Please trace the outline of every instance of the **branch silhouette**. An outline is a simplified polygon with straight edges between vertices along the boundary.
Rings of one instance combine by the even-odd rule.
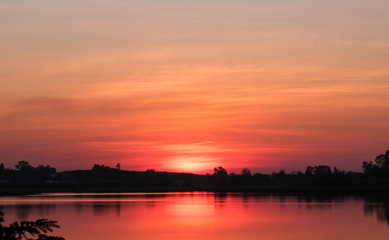
[[[56,221],[45,219],[39,219],[35,221],[21,221],[20,223],[16,221],[12,223],[8,226],[3,226],[4,218],[4,213],[0,211],[0,239],[5,240],[22,240],[20,239],[29,240],[65,240],[64,238],[57,236],[50,236],[46,234],[53,232],[53,228],[60,228]]]

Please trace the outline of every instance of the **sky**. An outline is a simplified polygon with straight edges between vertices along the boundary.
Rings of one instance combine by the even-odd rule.
[[[21,159],[33,165],[52,165],[58,170],[91,169],[95,163],[114,167],[120,162],[122,169],[207,173],[220,164],[230,172],[238,172],[245,167],[257,172],[305,170],[308,165],[327,165],[346,170],[361,171],[362,161],[371,160],[389,148],[389,2],[385,0],[195,0],[7,0],[0,0],[0,161],[11,169]]]

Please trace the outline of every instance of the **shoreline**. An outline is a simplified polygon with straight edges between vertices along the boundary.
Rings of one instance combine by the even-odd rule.
[[[265,193],[287,195],[362,195],[389,194],[389,189],[385,186],[366,186],[344,187],[300,187],[278,186],[246,187],[221,186],[219,187],[88,187],[66,188],[6,188],[0,189],[0,196],[21,196],[48,193],[163,193],[196,192],[232,193]]]

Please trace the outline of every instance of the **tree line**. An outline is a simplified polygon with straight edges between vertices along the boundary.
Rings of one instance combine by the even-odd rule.
[[[389,150],[384,154],[380,154],[372,161],[366,161],[362,163],[362,172],[358,172],[344,171],[324,165],[312,166],[308,166],[304,172],[300,171],[287,173],[283,170],[269,174],[256,173],[252,173],[250,169],[245,168],[239,173],[228,173],[227,169],[221,166],[215,167],[212,174],[201,175],[197,174],[185,173],[159,172],[153,169],[149,169],[145,171],[130,171],[122,170],[119,163],[114,167],[96,164],[89,170],[80,170],[57,172],[54,167],[41,165],[34,167],[25,161],[20,161],[15,165],[15,169],[5,169],[3,164],[0,165],[0,187],[6,188],[29,187],[53,187],[58,188],[65,187],[135,187],[139,188],[146,187],[190,187],[195,188],[220,187],[270,187],[274,186],[297,187],[335,187],[339,186],[343,187],[369,185],[374,185],[389,186]]]

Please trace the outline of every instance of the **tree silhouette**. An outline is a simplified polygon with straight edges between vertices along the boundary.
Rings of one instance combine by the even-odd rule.
[[[244,168],[241,173],[242,176],[251,177],[252,175],[250,169],[246,168]]]
[[[376,165],[380,168],[387,168],[385,169],[389,168],[389,150],[387,150],[385,154],[381,154],[376,157],[375,159]]]
[[[11,223],[9,226],[3,226],[4,218],[4,213],[0,211],[0,239],[5,240],[22,240],[20,239],[29,240],[65,240],[64,238],[56,236],[48,236],[46,233],[53,232],[53,228],[60,228],[56,221],[53,221],[45,219],[39,219],[35,221],[24,221]]]
[[[377,156],[374,160],[374,164],[372,161],[367,161],[363,162],[362,167],[363,170],[365,174],[373,176],[388,176],[389,172],[389,150],[387,150],[385,154],[381,154]]]
[[[217,167],[216,168],[215,166],[213,175],[222,176],[227,176],[228,174],[226,169],[221,166]]]
[[[16,170],[24,171],[27,170],[32,169],[32,166],[28,163],[30,162],[24,161],[19,161],[18,164],[15,165]]]

